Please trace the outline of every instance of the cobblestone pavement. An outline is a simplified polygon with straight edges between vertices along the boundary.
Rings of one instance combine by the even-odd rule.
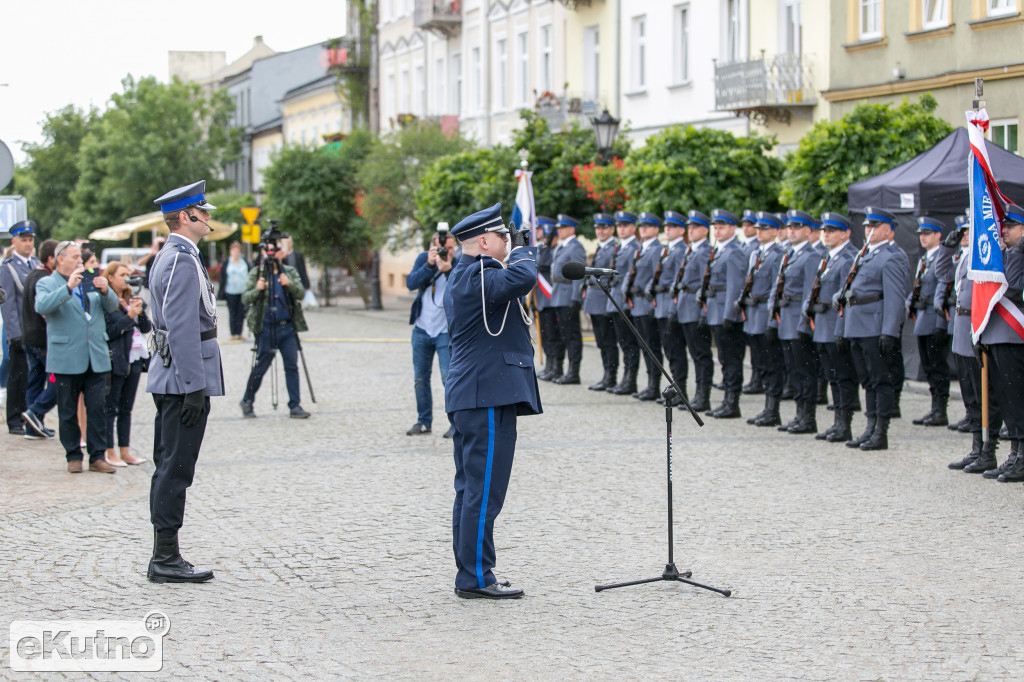
[[[406,302],[379,313],[339,309],[312,313],[305,348],[319,402],[303,401],[314,417],[300,423],[272,410],[266,384],[256,400],[256,421],[242,421],[237,404],[250,363],[249,344],[223,343],[228,396],[215,401],[181,536],[184,555],[198,565],[216,567],[216,579],[204,585],[151,585],[144,578],[153,533],[148,522],[149,464],[108,475],[69,475],[55,444],[0,436],[0,520],[3,526],[1,627],[16,619],[137,619],[158,608],[171,618],[162,671],[146,677],[219,679],[372,677],[490,679],[591,678],[907,680],[1021,679],[1022,546],[1019,531],[1024,488],[948,471],[945,464],[970,449],[965,436],[909,424],[929,406],[920,385],[908,389],[886,453],[865,453],[731,421],[710,419],[699,429],[686,414],[675,412],[675,559],[698,580],[734,591],[731,599],[685,585],[662,583],[595,593],[594,584],[659,575],[666,560],[664,411],[653,404],[587,391],[585,386],[541,386],[545,415],[521,420],[516,462],[506,504],[497,524],[498,575],[526,589],[527,598],[511,603],[456,599],[450,531],[453,468],[450,441],[443,440],[443,394],[435,372],[435,432],[428,436],[404,436],[415,417]],[[152,401],[141,395],[136,407],[135,445],[146,456],[152,437]],[[599,378],[596,348],[586,344],[583,378]],[[12,677],[6,633],[0,632],[0,677]],[[743,396],[744,417],[761,409],[761,397]],[[819,408],[820,425],[832,416]]]

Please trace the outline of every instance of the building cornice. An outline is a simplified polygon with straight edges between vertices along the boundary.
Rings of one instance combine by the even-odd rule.
[[[1024,77],[1024,63],[964,71],[957,71],[924,78],[899,80],[878,84],[848,88],[831,89],[820,93],[828,102],[839,102],[935,90],[963,85],[973,85],[975,79],[980,78],[989,81]]]

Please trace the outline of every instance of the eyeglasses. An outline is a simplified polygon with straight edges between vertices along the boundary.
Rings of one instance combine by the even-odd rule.
[[[54,255],[56,257],[60,256],[66,248],[75,244],[73,240],[71,241],[63,241],[58,244],[55,250]]]

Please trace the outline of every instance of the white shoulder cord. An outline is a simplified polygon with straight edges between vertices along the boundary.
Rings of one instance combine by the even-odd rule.
[[[496,334],[491,331],[488,324],[486,314],[486,300],[484,288],[484,262],[480,259],[481,282],[482,315],[485,329],[490,336],[495,337],[500,336],[504,328],[507,319],[507,315],[511,302],[506,303],[506,308],[504,313],[501,326]],[[521,301],[517,298],[516,300],[520,310],[520,313],[524,323],[528,326],[532,325],[533,320],[528,314],[523,306]]]
[[[199,261],[193,257],[195,264],[199,281],[200,297],[206,311],[211,317],[215,317],[216,309],[216,303],[211,293],[203,275]],[[175,257],[172,268],[164,293],[161,308],[162,315],[166,305],[166,300],[169,293],[171,283],[176,266],[180,253],[175,254]]]

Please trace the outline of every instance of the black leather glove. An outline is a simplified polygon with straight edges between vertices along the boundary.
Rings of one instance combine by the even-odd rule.
[[[879,338],[879,347],[880,353],[884,356],[890,355],[896,348],[897,341],[896,337],[887,335],[881,335]]]
[[[836,337],[836,345],[838,353],[842,355],[847,355],[850,353],[851,347],[849,339],[842,337]]]
[[[949,335],[946,328],[940,326],[935,329],[933,333],[936,342],[944,347],[948,343],[949,339]]]
[[[778,327],[766,327],[765,335],[766,339],[769,343],[774,344],[778,343],[779,339],[778,332]]]
[[[967,229],[966,227],[950,231],[943,240],[943,245],[949,248],[955,249],[959,247],[962,238]]]
[[[515,248],[525,246],[528,244],[529,230],[514,230],[510,232],[510,240],[511,248]]]
[[[205,405],[205,397],[202,389],[185,395],[181,411],[181,423],[186,427],[192,427],[198,424],[202,415]]]
[[[727,319],[723,319],[723,328],[726,332],[731,333],[737,332],[741,331],[742,327],[741,323],[739,322]]]
[[[12,350],[22,350],[22,342],[20,337],[15,339],[8,339],[9,348]]]

